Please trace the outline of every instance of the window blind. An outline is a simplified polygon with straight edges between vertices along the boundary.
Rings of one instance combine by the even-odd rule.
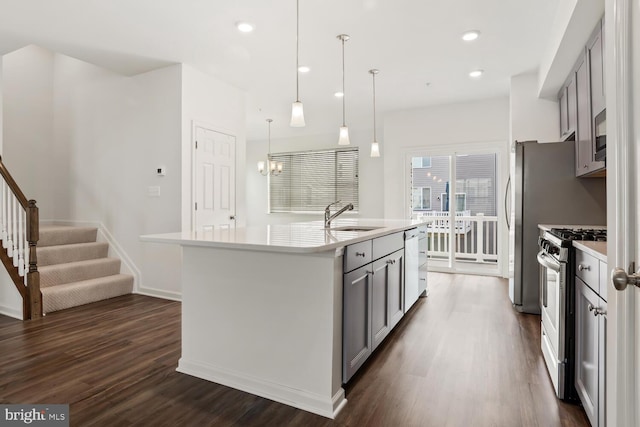
[[[352,202],[355,211],[358,211],[358,169],[359,155],[358,148],[271,154],[272,159],[283,163],[284,167],[283,173],[276,176],[270,176],[269,191],[270,212],[323,212],[327,205],[340,199],[342,206]]]

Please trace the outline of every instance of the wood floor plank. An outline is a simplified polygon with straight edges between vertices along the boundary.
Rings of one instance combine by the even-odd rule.
[[[72,426],[315,426],[506,426],[589,426],[580,406],[566,404],[556,399],[540,351],[540,316],[516,314],[507,298],[507,282],[498,278],[430,273],[430,297],[421,298],[345,388],[348,403],[334,421],[236,390],[176,372],[180,351],[180,303],[137,295],[129,295],[50,314],[44,318],[24,322],[0,316],[0,403],[70,403]]]

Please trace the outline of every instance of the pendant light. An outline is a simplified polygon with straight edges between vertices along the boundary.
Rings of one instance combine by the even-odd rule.
[[[265,161],[258,161],[257,165],[259,173],[264,176],[271,175],[276,176],[283,172],[283,162],[277,162],[271,159],[270,147],[271,141],[271,124],[273,121],[273,119],[265,119],[268,123],[268,150],[266,163]]]
[[[292,105],[292,111],[290,125],[292,127],[304,127],[305,125],[303,106],[302,102],[299,99],[299,0],[296,0],[296,101]]]
[[[372,75],[373,85],[373,141],[371,147],[370,157],[380,157],[379,144],[376,137],[376,108],[375,85],[375,77],[380,71],[376,69],[372,69],[368,71]]]
[[[343,94],[342,99],[343,109],[342,107],[343,118],[342,125],[339,130],[339,136],[338,145],[350,145],[349,137],[348,128],[346,124],[345,115],[345,100],[346,96],[345,89],[345,69],[344,50],[344,46],[345,42],[349,40],[349,36],[345,34],[341,34],[336,37],[342,42],[342,92]]]

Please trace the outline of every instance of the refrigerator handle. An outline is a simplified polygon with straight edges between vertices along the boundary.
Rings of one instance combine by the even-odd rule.
[[[510,224],[509,220],[510,216],[510,210],[507,205],[508,199],[510,192],[511,180],[511,176],[509,176],[506,188],[504,200],[505,219],[507,226],[508,230],[510,230]]]

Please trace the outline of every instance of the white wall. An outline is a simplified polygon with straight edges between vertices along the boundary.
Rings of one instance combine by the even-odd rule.
[[[180,248],[143,243],[139,241],[139,235],[176,231],[180,230],[181,168],[181,66],[175,65],[132,77],[125,77],[86,63],[61,55],[56,55],[55,78],[55,126],[56,160],[68,166],[53,178],[61,190],[57,202],[53,220],[94,221],[102,223],[141,272],[139,292],[178,298],[180,289],[179,271],[181,260]],[[149,186],[160,186],[160,197],[149,197],[146,192]],[[166,166],[167,175],[159,178],[155,172],[158,165]]]
[[[560,140],[560,123],[559,102],[538,98],[538,73],[528,73],[512,77],[510,83],[510,96],[509,100],[510,116],[510,142],[519,141],[536,140],[540,142],[556,142]]]
[[[267,214],[267,203],[268,179],[257,172],[257,161],[265,160],[268,148],[268,139],[252,141],[247,142],[246,171],[246,177],[247,221],[249,225],[286,223],[287,222],[321,220],[324,214],[285,214],[281,213]],[[382,218],[384,213],[383,205],[384,201],[382,168],[386,144],[379,138],[382,157],[378,158],[370,158],[371,131],[359,131],[350,129],[350,137],[351,145],[359,147],[360,152],[359,165],[360,172],[359,177],[359,202],[360,208],[358,214],[344,213],[345,217],[354,216],[365,218]],[[337,141],[337,128],[335,134],[318,135],[295,138],[288,138],[274,139],[272,133],[271,149],[272,153],[338,148]],[[265,136],[268,130],[265,122]]]
[[[53,77],[53,53],[35,46],[29,46],[4,56],[3,61],[3,161],[14,178],[28,199],[34,199],[38,202],[41,218],[52,214],[54,201],[50,178],[55,166],[52,161],[53,147],[52,137],[53,131],[53,96],[54,92]]]
[[[408,152],[416,150],[463,144],[471,146],[480,143],[498,143],[502,149],[501,155],[506,159],[509,134],[509,98],[497,98],[467,103],[446,105],[407,111],[401,111],[389,114],[385,117],[384,126],[385,155],[384,160],[384,218],[406,218],[406,204],[405,195],[408,190],[405,174],[408,166],[404,162]],[[501,181],[506,182],[508,171],[507,163],[505,160],[501,174]]]
[[[191,187],[192,179],[192,129],[193,121],[203,123],[220,132],[236,136],[236,210],[237,226],[243,226],[247,222],[245,198],[246,154],[245,105],[246,93],[210,75],[201,72],[188,65],[182,65],[182,178],[183,182],[182,191],[182,230],[191,230],[193,200]]]

